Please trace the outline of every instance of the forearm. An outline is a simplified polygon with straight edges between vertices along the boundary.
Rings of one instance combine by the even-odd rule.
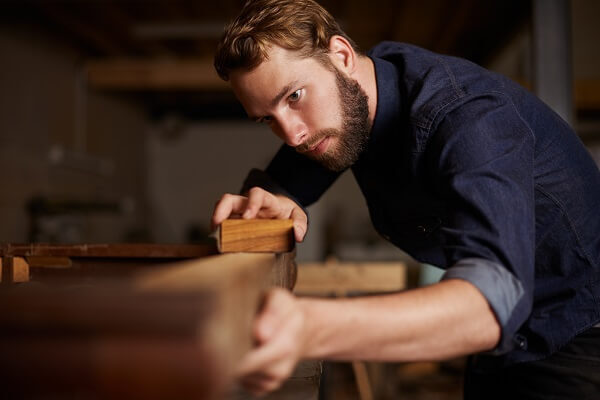
[[[461,280],[447,280],[434,285],[397,294],[349,299],[328,300],[304,298],[298,300],[306,316],[305,329],[307,339],[304,357],[316,359],[351,359],[409,361],[419,360],[442,359],[493,349],[500,337],[500,328],[485,298],[472,284]]]

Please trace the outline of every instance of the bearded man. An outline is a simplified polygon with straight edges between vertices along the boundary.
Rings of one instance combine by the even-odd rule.
[[[246,388],[259,395],[278,387],[300,359],[370,360],[389,361],[436,360],[471,354],[465,381],[465,399],[597,398],[600,386],[600,171],[570,127],[537,98],[511,81],[464,60],[436,54],[408,44],[383,42],[363,55],[327,11],[312,0],[256,0],[247,2],[237,19],[227,27],[214,59],[217,72],[232,88],[251,119],[266,124],[285,143],[264,172],[253,169],[245,183],[244,195],[225,194],[216,205],[211,223],[216,226],[232,214],[247,218],[293,218],[296,241],[302,241],[307,229],[306,211],[345,169],[351,169],[365,197],[374,226],[382,236],[420,261],[447,269],[440,283],[400,293],[375,297],[333,300],[298,298],[282,290],[272,291],[254,325],[258,346],[242,361],[239,373]]]

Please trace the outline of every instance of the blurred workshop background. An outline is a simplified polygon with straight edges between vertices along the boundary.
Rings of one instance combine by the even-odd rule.
[[[0,242],[192,242],[206,240],[212,206],[223,192],[236,192],[250,167],[265,167],[280,142],[265,127],[248,121],[226,84],[218,79],[212,68],[212,55],[223,27],[240,9],[243,0],[202,1],[198,0],[3,0],[0,4],[0,175],[4,186],[0,198]],[[458,55],[515,79],[540,94],[569,120],[599,162],[600,156],[600,2],[594,0],[498,0],[494,1],[392,0],[353,1],[327,0],[321,1],[364,50],[383,40],[407,41],[442,53]],[[345,174],[316,206],[311,207],[311,230],[297,257],[301,260],[319,260],[332,253],[341,258],[396,258],[399,252],[381,241],[371,227],[363,199],[350,174]]]
[[[0,177],[0,242],[47,242],[60,243],[131,242],[194,243],[206,241],[212,208],[223,192],[237,192],[249,168],[264,168],[280,144],[265,126],[248,121],[226,83],[220,81],[212,67],[212,54],[225,23],[237,14],[244,0],[1,0],[0,5]],[[340,21],[343,28],[365,50],[384,40],[406,41],[442,53],[463,57],[510,77],[541,96],[572,125],[599,164],[600,157],[600,1],[596,0],[370,0],[324,0],[320,2]],[[298,261],[321,261],[330,256],[346,261],[399,260],[412,263],[402,252],[382,240],[371,227],[365,203],[350,173],[346,173],[310,212],[310,229],[306,241],[298,247]],[[416,375],[434,376],[433,387],[440,376],[427,374],[439,365],[406,366],[401,377]],[[412,285],[435,280],[435,269],[422,269],[408,281]],[[461,363],[444,365],[452,373],[461,369]]]

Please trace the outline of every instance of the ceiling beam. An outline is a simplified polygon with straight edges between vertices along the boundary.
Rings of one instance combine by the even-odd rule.
[[[216,73],[211,59],[159,60],[139,60],[117,59],[102,61],[91,61],[86,64],[87,79],[89,86],[96,89],[129,91],[130,90],[188,90],[211,91],[230,91],[228,83],[221,80]]]

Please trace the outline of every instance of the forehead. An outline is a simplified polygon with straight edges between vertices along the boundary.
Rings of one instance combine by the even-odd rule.
[[[249,71],[245,70],[234,70],[230,75],[230,79],[232,87],[236,95],[245,106],[248,101],[253,103],[265,101],[272,98],[278,94],[281,89],[295,82],[304,83],[315,78],[318,74],[323,73],[324,67],[315,59],[311,57],[301,57],[298,52],[289,50],[274,45],[269,48],[268,58],[255,68]]]

